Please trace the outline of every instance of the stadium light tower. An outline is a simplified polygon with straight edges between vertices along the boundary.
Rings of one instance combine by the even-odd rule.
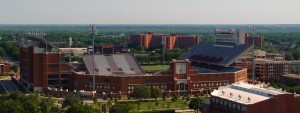
[[[96,34],[96,25],[95,24],[91,24],[91,28],[92,32],[91,30],[92,36],[93,40],[92,38],[93,48],[93,53],[92,51],[93,55],[92,54],[93,58],[93,67],[92,65],[93,69],[93,91],[95,91],[95,57],[94,56],[95,52],[94,54],[95,50],[94,48],[95,48],[94,42],[94,38]]]
[[[252,41],[252,47],[253,45],[252,52],[252,81],[254,81],[255,77],[255,69],[254,71],[255,67],[255,65],[254,62],[255,62],[254,59],[255,61],[254,54],[254,47],[255,47],[254,43],[255,33],[256,35],[255,30],[255,25],[253,25],[252,28],[253,32]]]

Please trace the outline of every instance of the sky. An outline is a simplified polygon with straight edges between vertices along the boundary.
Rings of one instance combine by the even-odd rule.
[[[0,24],[300,24],[300,0],[0,0]]]

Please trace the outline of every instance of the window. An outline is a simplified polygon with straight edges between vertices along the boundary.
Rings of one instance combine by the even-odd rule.
[[[234,109],[236,106],[236,104],[234,102],[232,106],[233,106]]]
[[[187,84],[185,83],[179,83],[177,86],[178,90],[187,90]]]
[[[246,107],[244,106],[242,106],[242,111],[246,111]]]
[[[223,101],[224,100],[220,99],[220,104],[223,105]]]
[[[224,106],[226,106],[228,102],[226,101],[224,101]]]
[[[62,73],[61,78],[68,78],[69,75],[67,74],[63,74]]]
[[[48,67],[58,67],[58,64],[48,64]]]

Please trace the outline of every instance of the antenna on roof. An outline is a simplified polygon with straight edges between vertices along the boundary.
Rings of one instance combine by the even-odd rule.
[[[252,27],[253,32],[252,30],[253,34],[254,36],[256,33],[255,29],[256,31],[256,26],[254,24]]]

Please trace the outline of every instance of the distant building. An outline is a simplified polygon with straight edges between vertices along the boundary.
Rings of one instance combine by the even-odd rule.
[[[268,53],[265,51],[259,50],[255,50],[254,52],[255,62],[254,60],[255,66],[255,78],[256,80],[265,81],[269,81],[280,78],[280,76],[291,73],[291,67],[290,62],[285,61],[285,56],[284,54],[276,53]],[[243,68],[247,68],[248,70],[248,78],[252,78],[252,51],[251,53],[250,51],[246,53],[233,64],[236,67]]]
[[[95,46],[95,54],[109,54],[124,53],[128,53],[130,51],[128,47],[127,46],[123,46],[109,45],[102,45],[100,46]],[[89,52],[91,55],[92,50],[91,46],[90,48],[89,46]]]
[[[0,74],[6,73],[10,72],[11,68],[11,64],[7,62],[0,62]]]
[[[71,54],[73,57],[73,55],[78,56],[82,56],[87,53],[87,48],[59,48],[60,51],[66,54]]]
[[[214,37],[214,41],[216,45],[220,45],[235,46],[240,44],[244,44],[245,34],[243,31],[234,29],[227,30],[215,29],[213,33]]]
[[[199,36],[189,36],[173,34],[155,34],[151,32],[150,32],[146,34],[137,34],[131,35],[129,41],[129,45],[140,46],[144,47],[147,49],[151,48],[153,49],[158,48],[162,48],[163,44],[165,44],[165,47],[166,49],[181,48],[183,49],[192,48],[199,43],[201,39],[200,38]],[[165,37],[165,41],[164,39]]]
[[[231,85],[228,85],[224,87],[220,87],[216,90],[211,93],[211,98],[209,102],[203,102],[202,105],[201,113],[299,113],[300,109],[300,96],[296,94],[288,93],[278,89],[270,88],[264,88],[263,84],[253,85],[241,82],[238,82]]]
[[[262,59],[257,58],[256,60],[255,58],[255,76],[257,80],[264,81],[270,81],[275,79],[279,79],[280,77],[284,75],[292,73],[291,72],[291,70],[290,63],[283,61],[276,61],[272,60]]]
[[[253,43],[253,39],[254,41],[254,46],[258,47],[262,47],[263,43],[263,39],[261,35],[258,35],[254,36],[249,34],[245,34],[245,44],[252,45]]]

